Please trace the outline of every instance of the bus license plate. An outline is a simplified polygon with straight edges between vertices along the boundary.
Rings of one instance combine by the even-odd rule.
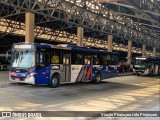
[[[16,81],[19,81],[19,78],[15,78]]]

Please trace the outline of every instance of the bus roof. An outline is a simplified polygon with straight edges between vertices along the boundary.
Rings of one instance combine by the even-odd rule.
[[[46,48],[50,48],[61,49],[70,50],[72,49],[62,47],[55,45],[43,43],[38,44],[40,43],[30,43],[22,42],[18,42],[20,43],[15,43],[12,45],[33,45],[37,47]]]
[[[61,44],[55,45],[43,43],[40,44],[36,43],[31,43],[22,42],[18,43],[14,43],[14,45],[25,45],[23,44],[28,45],[35,45],[36,47],[51,48],[60,49],[69,50],[78,51],[92,53],[99,53],[104,54],[102,53],[106,54],[104,53],[115,54],[120,54],[117,52],[109,52],[106,50],[102,50],[94,49],[87,47],[82,47],[70,44]]]
[[[88,52],[95,53],[108,53],[112,54],[110,53],[115,54],[120,54],[117,52],[109,52],[105,50],[91,49],[93,48],[86,47],[84,46],[82,47],[70,44],[60,44],[57,46],[61,46],[65,47],[70,48],[74,51]]]
[[[142,57],[136,57],[133,59],[142,60],[152,59],[156,59],[160,60],[160,57],[148,56],[144,56]]]

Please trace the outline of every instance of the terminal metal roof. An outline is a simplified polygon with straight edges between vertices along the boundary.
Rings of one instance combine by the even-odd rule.
[[[107,46],[107,35],[114,34],[114,41],[115,46],[120,46],[121,43],[125,43],[123,44],[126,45],[128,40],[132,40],[135,47],[140,47],[141,44],[145,43],[149,49],[150,48],[156,47],[160,52],[160,0],[0,0],[0,27],[1,39],[6,35],[13,35],[24,36],[25,24],[25,15],[26,11],[35,13],[35,26],[35,37],[38,39],[45,39],[51,41],[58,41],[70,43],[77,43],[76,35],[77,27],[80,26],[84,27],[85,46],[89,46],[103,47]],[[5,39],[4,42],[8,42]],[[3,44],[2,40],[0,44]]]

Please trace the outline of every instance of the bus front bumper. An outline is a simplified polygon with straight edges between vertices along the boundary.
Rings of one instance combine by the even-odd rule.
[[[18,83],[22,83],[33,84],[34,85],[35,84],[35,80],[34,76],[30,76],[30,77],[23,79],[25,80],[16,79],[18,80],[14,79],[12,79],[9,75],[9,80],[12,82]]]
[[[133,70],[133,73],[137,75],[148,75],[150,73],[147,71],[137,71]]]

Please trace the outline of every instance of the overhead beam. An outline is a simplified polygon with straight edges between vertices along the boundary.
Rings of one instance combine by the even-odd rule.
[[[139,39],[147,41],[148,40],[147,45],[151,45],[151,46],[155,45],[154,42],[160,40],[156,37],[160,35],[157,35],[155,38],[155,35],[150,34],[155,32],[154,31],[145,33],[145,31],[149,31],[153,29],[144,28],[143,30],[143,27],[141,31],[136,30],[135,26],[123,25],[125,24],[119,23],[119,20],[113,19],[115,18],[117,14],[114,14],[110,11],[104,8],[98,4],[94,3],[94,1],[89,1],[97,7],[102,9],[98,9],[92,8],[88,9],[88,8],[92,6],[86,6],[87,8],[81,7],[82,4],[80,3],[73,3],[69,1],[64,1],[62,6],[61,3],[62,2],[58,3],[59,1],[55,1],[55,4],[51,4],[55,7],[50,7],[51,0],[46,0],[48,1],[44,4],[37,1],[34,2],[34,6],[36,6],[40,8],[40,9],[35,8],[37,7],[30,6],[29,8],[28,4],[34,1],[30,0],[26,1],[23,1],[23,4],[17,4],[11,3],[14,1],[9,1],[1,0],[0,3],[9,5],[10,6],[17,7],[20,9],[34,12],[35,13],[38,15],[39,14],[49,18],[50,21],[50,19],[59,20],[65,22],[67,21],[68,24],[76,26],[81,25],[87,29],[89,29],[100,32],[101,33],[109,33],[114,35],[115,36],[122,37],[122,36],[126,39],[131,39],[136,42],[141,42]],[[57,14],[59,15],[53,17],[54,13],[52,14],[53,10],[57,9],[58,8],[59,9]],[[113,18],[109,18],[112,16],[110,15],[107,16],[107,14],[112,14],[113,16]],[[123,21],[127,20],[124,16],[123,19],[122,17]],[[87,25],[85,22],[86,18],[88,20]],[[102,16],[104,15],[101,13],[106,13],[106,16]],[[150,37],[151,35],[152,39],[148,39],[149,35]],[[117,27],[117,26],[121,28],[119,30]],[[159,45],[156,44],[157,48]],[[63,13],[62,11],[64,10],[65,12]],[[93,16],[95,17],[90,17],[88,16]],[[95,24],[92,26],[90,25]],[[47,8],[44,7],[47,6]],[[105,22],[102,21],[105,20]],[[79,14],[82,13],[84,14]]]

